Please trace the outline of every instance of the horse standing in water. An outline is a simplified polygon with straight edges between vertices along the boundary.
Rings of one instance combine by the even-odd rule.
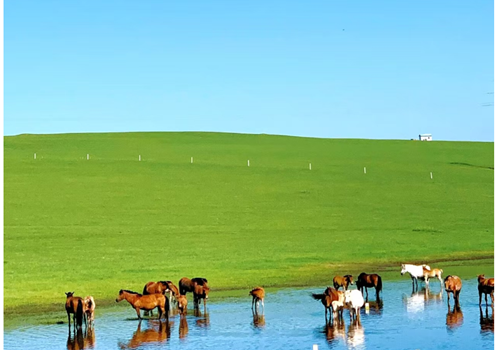
[[[363,287],[365,288],[366,292],[366,300],[368,300],[368,288],[374,287],[376,291],[376,297],[377,301],[380,299],[379,294],[381,290],[382,292],[382,277],[377,274],[367,274],[363,272],[358,277],[358,279],[356,283],[358,291],[360,289],[363,296]]]
[[[133,291],[125,290],[119,290],[119,296],[116,298],[116,302],[119,302],[124,299],[127,300],[136,311],[139,320],[142,320],[140,313],[140,310],[148,311],[158,308],[159,318],[160,320],[164,313],[168,323],[168,317],[169,305],[167,297],[165,295],[157,293],[158,294],[142,295]]]
[[[406,264],[402,264],[401,267],[401,275],[403,275],[407,272],[409,273],[412,279],[412,286],[415,291],[418,287],[418,279],[424,279],[424,268],[429,271],[432,269],[427,265],[418,265]]]
[[[490,295],[491,303],[494,303],[494,278],[485,279],[484,274],[480,274],[482,275],[478,275],[478,282],[479,302],[480,306],[482,301],[482,296],[483,292],[485,294],[485,298],[486,306],[488,305],[487,302],[487,295]]]
[[[165,293],[170,291],[168,286],[167,281],[160,281],[158,282],[149,282],[144,286],[143,291],[143,295],[160,294],[165,294]],[[145,316],[149,314],[149,310],[144,313]],[[151,314],[152,316],[152,312],[151,310]]]
[[[249,295],[252,296],[252,310],[255,310],[256,313],[258,313],[258,305],[259,301],[261,302],[262,306],[262,310],[264,313],[264,306],[265,290],[261,287],[256,287],[249,292]]]
[[[94,317],[95,307],[96,305],[93,297],[92,296],[88,296],[83,299],[84,304],[84,314],[87,326],[88,327],[92,327],[94,323]]]
[[[65,293],[67,297],[65,305],[65,308],[67,312],[68,320],[68,325],[70,329],[71,323],[70,318],[70,314],[73,314],[73,322],[74,328],[81,328],[82,326],[84,314],[84,300],[80,297],[74,296],[74,291]]]
[[[459,295],[461,291],[462,285],[461,279],[457,276],[452,275],[448,275],[445,279],[444,281],[445,291],[447,292],[448,298],[448,303],[449,305],[450,293],[453,293],[455,304],[455,305],[459,306]]]

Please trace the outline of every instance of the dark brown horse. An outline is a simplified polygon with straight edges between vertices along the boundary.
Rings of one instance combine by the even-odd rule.
[[[370,288],[374,287],[376,291],[376,299],[379,300],[380,298],[379,294],[382,290],[382,277],[377,274],[367,274],[363,272],[358,277],[357,282],[356,280],[357,289],[361,291],[363,295],[363,287],[365,288],[366,292],[366,300],[368,300],[368,288]]]
[[[447,292],[448,298],[448,303],[449,305],[450,293],[453,293],[454,298],[455,302],[455,305],[459,306],[459,295],[461,291],[462,285],[461,279],[457,276],[452,275],[448,275],[445,279],[444,281],[445,291]]]
[[[484,274],[480,274],[482,275],[478,275],[478,285],[479,299],[479,303],[481,306],[482,298],[482,294],[485,294],[485,298],[486,306],[488,305],[487,302],[487,296],[490,295],[491,303],[494,303],[494,278],[485,279]]]
[[[73,322],[74,328],[76,327],[81,328],[82,326],[84,314],[84,300],[80,297],[74,296],[74,291],[65,293],[67,297],[65,305],[65,308],[67,312],[68,320],[68,326],[71,327],[70,314],[73,314]]]
[[[202,284],[204,285],[199,285],[199,284],[195,282],[193,288],[193,296],[194,300],[195,308],[199,308],[199,306],[202,299],[204,302],[204,310],[206,313],[206,301],[208,298],[208,296],[210,289],[206,283]]]
[[[116,302],[119,302],[124,299],[128,301],[135,310],[139,319],[142,320],[140,314],[140,310],[150,311],[157,307],[158,310],[160,320],[164,313],[168,323],[168,317],[169,305],[167,297],[163,294],[158,294],[142,295],[138,293],[132,291],[126,290],[119,290],[119,296],[116,298]]]
[[[181,295],[185,295],[189,292],[193,292],[194,290],[194,286],[195,284],[202,285],[202,286],[207,285],[208,287],[208,283],[207,279],[199,277],[191,279],[187,278],[188,277],[184,277],[179,280],[179,292]]]
[[[339,290],[340,287],[343,287],[344,290],[347,290],[349,285],[351,284],[352,286],[353,282],[353,276],[351,275],[346,275],[342,276],[335,276],[333,279],[333,285],[336,290]]]

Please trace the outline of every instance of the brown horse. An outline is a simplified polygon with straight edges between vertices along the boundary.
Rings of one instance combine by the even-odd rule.
[[[199,285],[199,284],[195,282],[193,288],[193,296],[194,300],[195,308],[199,308],[202,298],[204,302],[204,310],[206,313],[206,301],[208,298],[208,296],[210,289],[206,283],[202,284],[204,285]]]
[[[333,313],[333,302],[343,302],[343,293],[340,292],[331,287],[327,287],[322,294],[318,294],[312,293],[312,297],[316,300],[320,300],[325,308],[325,322],[328,323],[332,319]],[[329,318],[328,316],[329,313]],[[339,316],[340,318],[340,313]]]
[[[376,299],[378,300],[380,299],[379,294],[382,290],[382,277],[377,274],[367,274],[363,272],[358,277],[357,282],[356,280],[357,289],[361,291],[363,295],[363,287],[365,288],[366,292],[366,300],[368,300],[368,288],[374,287],[376,291]]]
[[[264,304],[265,292],[264,288],[260,287],[256,287],[249,292],[249,295],[252,296],[252,310],[256,309],[255,310],[255,312],[258,313],[258,305],[259,301],[261,302],[263,311],[264,313]]]
[[[88,296],[83,299],[84,305],[84,314],[87,326],[93,327],[94,322],[95,302],[93,297],[92,296]]]
[[[441,285],[443,283],[442,276],[443,271],[444,270],[435,268],[433,269],[426,269],[427,266],[423,268],[423,274],[424,274],[422,278],[425,282],[428,287],[429,283],[429,279],[431,278],[435,278],[439,279]]]
[[[157,282],[149,282],[144,286],[143,291],[143,295],[160,294],[164,294],[169,291],[167,281],[159,281]],[[144,314],[145,316],[149,314],[149,311],[145,311]],[[153,313],[153,311],[151,311],[151,316]]]
[[[480,274],[482,275],[478,275],[478,282],[479,302],[480,306],[482,301],[482,296],[483,292],[485,294],[485,298],[486,306],[488,305],[487,302],[487,296],[490,295],[491,303],[494,303],[494,278],[485,279],[484,274]]]
[[[116,299],[116,302],[119,302],[124,299],[127,300],[136,311],[138,317],[141,321],[140,310],[144,310],[149,311],[157,307],[159,315],[160,320],[164,313],[168,323],[168,317],[169,305],[167,297],[165,295],[157,293],[158,294],[142,295],[133,291],[125,290],[120,290],[119,295]]]
[[[82,327],[84,312],[84,302],[81,297],[73,296],[75,292],[68,292],[64,294],[66,294],[67,300],[66,298],[65,308],[67,312],[68,319],[68,323],[69,329],[71,324],[70,318],[70,314],[73,314],[73,322],[74,328],[76,327],[80,328]]]
[[[185,295],[179,295],[176,297],[177,301],[177,305],[179,312],[181,315],[185,315],[187,312],[187,306],[188,304],[187,299]]]
[[[339,290],[340,287],[344,287],[342,288],[347,291],[349,284],[354,284],[353,281],[353,276],[351,275],[345,275],[343,276],[335,276],[333,279],[333,284],[335,289],[338,290]]]
[[[189,292],[193,292],[194,290],[194,286],[195,284],[202,285],[202,286],[207,285],[208,287],[208,283],[207,279],[199,277],[191,279],[187,278],[188,277],[184,277],[179,280],[179,292],[181,295],[185,295]]]
[[[448,275],[445,279],[444,281],[445,291],[447,292],[448,298],[448,303],[449,305],[450,293],[453,293],[454,298],[455,302],[455,305],[459,306],[459,295],[461,291],[462,285],[461,279],[457,276],[452,275]]]

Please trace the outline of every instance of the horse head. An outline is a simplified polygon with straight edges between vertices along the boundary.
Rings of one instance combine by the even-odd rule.
[[[116,302],[118,302],[124,299],[123,292],[122,288],[119,292],[119,296],[116,298]]]
[[[73,296],[74,294],[74,292],[65,292],[65,294],[67,297],[68,298]]]
[[[401,264],[401,275],[403,275],[407,272],[406,268],[406,264]]]

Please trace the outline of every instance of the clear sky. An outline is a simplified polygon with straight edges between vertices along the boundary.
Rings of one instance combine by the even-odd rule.
[[[410,139],[431,132],[436,140],[494,141],[493,75],[494,25],[493,0],[414,0],[270,1],[201,0],[197,1],[135,0],[88,0],[76,1],[4,0],[4,134],[39,133],[147,131],[211,131],[276,134],[336,138]]]

